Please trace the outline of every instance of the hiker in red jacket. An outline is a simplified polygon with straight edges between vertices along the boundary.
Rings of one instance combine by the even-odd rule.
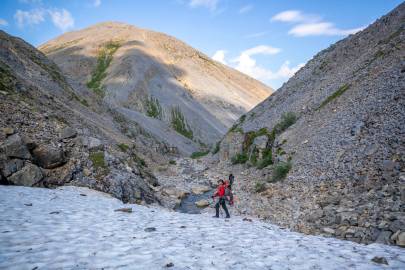
[[[212,197],[213,198],[217,197],[219,198],[216,204],[215,205],[216,211],[216,215],[213,217],[219,218],[219,209],[221,205],[226,214],[226,218],[230,218],[230,216],[228,210],[226,206],[225,197],[225,191],[226,187],[224,182],[223,180],[219,180],[218,182],[218,186],[216,191]]]

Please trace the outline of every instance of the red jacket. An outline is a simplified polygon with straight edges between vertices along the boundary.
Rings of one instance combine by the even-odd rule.
[[[219,197],[221,198],[224,197],[225,193],[225,185],[219,185],[217,189],[213,196],[214,197],[218,196]]]

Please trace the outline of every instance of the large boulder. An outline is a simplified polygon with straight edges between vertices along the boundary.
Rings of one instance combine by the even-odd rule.
[[[188,194],[186,191],[178,189],[179,188],[171,187],[165,187],[163,188],[162,189],[162,194],[164,194],[164,195],[179,199],[181,199],[185,198]]]
[[[20,170],[13,174],[9,177],[7,179],[9,182],[15,185],[28,186],[32,186],[39,182],[41,179],[42,181],[43,175],[41,169],[35,165],[30,163],[28,163]]]
[[[7,177],[18,171],[22,168],[24,164],[23,160],[17,159],[11,159],[13,160],[8,160],[6,161],[2,164],[0,164],[0,168],[4,176]]]
[[[83,145],[84,145],[91,151],[100,151],[104,150],[104,146],[101,140],[98,139],[93,137],[86,137],[82,138],[82,140]]]
[[[73,175],[80,170],[75,164],[74,160],[69,160],[67,163],[57,168],[46,170],[44,170],[44,177],[43,181],[41,181],[42,186],[48,187],[59,186],[64,185],[64,184],[69,182],[73,179]]]
[[[65,156],[62,150],[58,148],[52,146],[46,145],[42,145],[40,146],[39,146],[33,150],[33,154],[35,162],[40,166],[47,169],[50,169],[58,167],[65,163]]]
[[[396,244],[402,247],[405,247],[405,232],[401,232],[401,234],[400,232],[396,241]]]
[[[68,127],[64,128],[61,132],[60,137],[62,139],[67,139],[76,137],[77,133],[76,130],[70,127]]]
[[[31,158],[31,155],[27,147],[21,138],[18,134],[14,134],[14,135],[9,136],[0,147],[0,151],[2,151],[6,156],[10,158],[29,159]]]
[[[204,208],[210,205],[209,201],[205,199],[201,200],[200,200],[196,202],[195,201],[195,205],[200,208]]]
[[[205,193],[211,190],[211,188],[207,186],[193,186],[191,190],[193,194],[198,195]]]
[[[250,147],[249,152],[249,156],[251,156],[253,152],[256,152],[257,154],[257,159],[262,159],[263,157],[263,152],[266,150],[268,139],[267,135],[261,135],[263,136],[259,136],[254,139],[251,146]]]
[[[243,148],[244,134],[240,132],[228,132],[230,133],[226,134],[222,141],[221,141],[219,153],[220,161],[227,161],[231,160],[234,156],[242,152]]]

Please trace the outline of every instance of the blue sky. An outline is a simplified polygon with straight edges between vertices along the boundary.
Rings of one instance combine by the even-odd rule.
[[[32,0],[2,0],[0,6],[0,28],[11,34],[22,38],[36,46],[67,31],[77,30],[102,21],[119,21],[145,28],[166,33],[180,39],[213,58],[250,75],[275,88],[279,88],[297,69],[313,57],[316,53],[348,35],[365,27],[400,4],[401,0],[358,0],[354,1],[344,0],[339,1],[325,0],[290,1],[284,0],[157,0],[78,0],[62,1]]]

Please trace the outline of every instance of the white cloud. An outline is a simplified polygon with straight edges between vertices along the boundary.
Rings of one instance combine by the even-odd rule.
[[[190,6],[194,8],[197,7],[204,7],[210,9],[211,11],[215,11],[217,7],[219,0],[191,0],[189,3]]]
[[[101,0],[94,0],[93,5],[95,7],[99,7],[101,4]]]
[[[270,46],[264,45],[260,45],[249,49],[242,52],[241,55],[245,55],[252,56],[257,54],[261,54],[270,55],[279,53],[281,50],[281,49]]]
[[[17,10],[14,16],[15,21],[16,20],[18,27],[22,28],[26,25],[33,25],[38,24],[46,20],[44,16],[45,14],[44,10],[40,9],[33,9],[35,10],[27,11]]]
[[[0,18],[0,26],[8,26],[8,22],[5,20]]]
[[[18,27],[22,28],[25,26],[35,25],[43,22],[46,20],[46,16],[48,13],[54,25],[63,31],[64,31],[74,26],[74,20],[70,12],[65,9],[57,10],[59,9],[32,9],[34,10],[27,11],[17,10],[14,16]]]
[[[290,22],[300,22],[306,20],[306,18],[302,13],[301,11],[295,10],[286,10],[288,11],[284,11],[277,14],[271,18],[271,21]]]
[[[338,35],[344,36],[345,35],[353,34],[363,29],[363,27],[359,28],[349,29],[340,29],[335,27],[333,23],[325,22],[319,22],[317,23],[309,23],[299,24],[291,29],[288,33],[295,36],[299,37],[308,36],[312,36],[327,35],[331,36]]]
[[[302,63],[291,67],[289,61],[284,61],[284,63],[275,71],[262,66],[258,65],[254,56],[257,55],[273,55],[279,53],[281,49],[270,46],[260,45],[241,52],[239,56],[226,62],[225,55],[228,52],[225,50],[220,50],[216,51],[212,58],[217,61],[232,67],[243,73],[263,82],[272,84],[271,81],[277,84],[277,80],[286,80],[293,76],[300,68],[305,65]]]
[[[322,18],[316,15],[305,14],[298,10],[288,10],[279,13],[272,17],[270,21],[276,21],[292,23],[297,23],[293,28],[289,30],[289,34],[297,37],[326,35],[331,36],[343,36],[355,33],[363,29],[364,27],[349,29],[341,29],[337,27],[332,23],[327,21],[322,20]]]
[[[253,8],[253,6],[251,5],[246,5],[244,6],[239,9],[239,13],[242,14],[246,13],[252,10]]]
[[[53,24],[57,27],[63,31],[65,31],[70,28],[74,26],[74,20],[70,12],[65,9],[61,9],[63,10],[50,10],[48,11],[51,17]]]
[[[225,54],[228,52],[225,50],[217,50],[212,57],[212,59],[226,65],[228,63],[225,60]]]
[[[285,61],[280,67],[277,71],[273,71],[257,64],[256,59],[252,56],[259,55],[273,55],[279,53],[281,49],[270,46],[260,45],[241,52],[239,56],[231,61],[231,63],[234,63],[234,68],[256,79],[263,81],[275,80],[280,79],[287,79],[294,75],[294,73],[305,64],[300,64],[294,67],[290,67],[290,61]]]
[[[301,68],[306,64],[302,63],[301,63],[294,67],[289,68],[290,63],[289,61],[285,61],[276,73],[276,76],[279,78],[283,78],[287,79],[291,77]]]

